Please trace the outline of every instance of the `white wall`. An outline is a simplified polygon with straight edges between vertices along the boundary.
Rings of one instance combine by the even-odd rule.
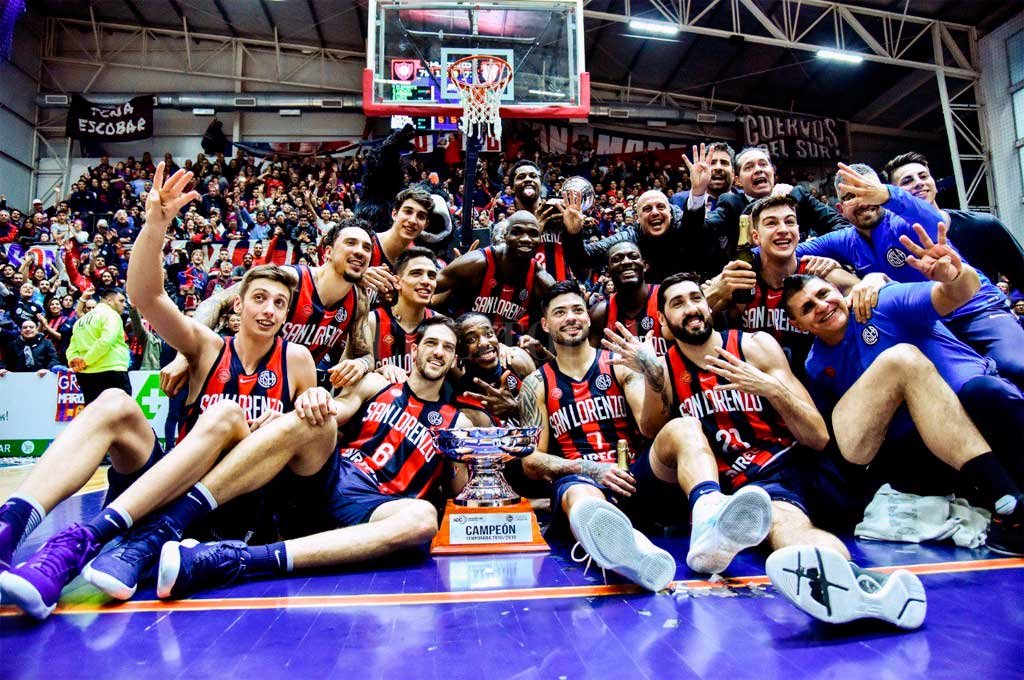
[[[63,391],[66,404],[85,404],[75,381],[70,381],[73,374],[65,372],[59,375],[48,373],[41,377],[32,372],[8,373],[0,381],[0,394],[5,395],[0,401],[0,457],[41,456],[47,447],[68,424],[56,421],[59,394]],[[135,398],[157,435],[162,438],[168,410],[168,398],[159,388],[159,373],[154,371],[130,371],[129,376]]]
[[[33,32],[35,28],[27,14],[19,24],[15,34],[10,61],[0,60],[0,84],[2,84],[3,96],[0,100],[0,193],[6,196],[9,203],[17,207],[28,207],[31,201],[33,157],[33,134],[35,114],[36,79],[38,71],[37,40]]]
[[[989,133],[989,148],[999,216],[1020,242],[1024,242],[1024,186],[1015,142],[1017,137],[1014,127],[1013,109],[1009,89],[1010,80],[1006,42],[1007,38],[1024,29],[1024,11],[979,41],[982,90],[985,104],[984,113]]]

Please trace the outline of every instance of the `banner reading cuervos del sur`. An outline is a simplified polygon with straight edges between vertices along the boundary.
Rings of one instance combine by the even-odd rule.
[[[845,147],[846,136],[842,123],[833,118],[816,118],[796,115],[764,113],[744,116],[739,119],[743,146],[759,146],[767,148],[773,158],[794,161],[819,161],[840,160],[845,157]]]

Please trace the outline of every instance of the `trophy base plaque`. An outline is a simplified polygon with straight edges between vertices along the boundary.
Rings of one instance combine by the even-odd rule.
[[[452,499],[448,501],[440,529],[431,544],[431,555],[445,555],[503,553],[548,552],[550,548],[542,536],[536,517],[528,501],[520,499],[516,504],[497,507],[471,507],[456,504]]]

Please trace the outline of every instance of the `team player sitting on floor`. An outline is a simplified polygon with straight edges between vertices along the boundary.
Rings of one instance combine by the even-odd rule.
[[[696,572],[717,573],[725,570],[739,551],[758,544],[767,537],[777,555],[793,549],[814,550],[837,557],[850,573],[861,574],[879,589],[885,578],[848,564],[849,554],[840,539],[820,527],[847,529],[859,518],[864,499],[846,489],[842,462],[824,451],[829,439],[825,423],[806,391],[794,375],[779,344],[768,333],[717,332],[712,328],[710,308],[694,276],[682,274],[666,278],[659,291],[660,316],[676,340],[665,357],[656,361],[652,349],[627,332],[607,332],[606,344],[644,375],[647,393],[640,421],[642,431],[655,433],[652,462],[671,460],[664,452],[678,452],[673,465],[680,486],[690,498],[692,529],[687,565]],[[917,577],[906,571],[890,576],[891,585],[881,593],[887,605],[883,618],[904,627],[917,627],[924,618],[924,592]],[[857,618],[857,605],[873,595],[860,588],[847,592],[850,606],[835,610],[835,621]],[[921,607],[902,607],[912,599]],[[843,580],[847,587],[857,579]]]
[[[503,244],[468,253],[441,269],[432,252],[412,246],[429,208],[414,191],[398,195],[391,229],[377,237],[356,221],[343,221],[324,236],[322,267],[260,268],[199,310],[197,318],[210,325],[230,303],[241,313],[241,330],[229,341],[177,313],[153,278],[166,225],[194,196],[184,193],[187,175],[158,176],[129,274],[128,293],[155,329],[184,355],[177,372],[189,381],[185,438],[165,457],[134,401],[106,393],[62,434],[0,513],[0,586],[5,601],[41,618],[52,612],[63,586],[77,573],[114,598],[127,599],[158,560],[158,595],[177,597],[251,577],[282,575],[293,569],[368,561],[399,549],[423,546],[436,533],[443,466],[429,428],[510,422],[541,426],[540,444],[521,469],[553,495],[554,527],[566,526],[594,562],[656,591],[676,579],[676,560],[638,531],[656,522],[693,523],[686,563],[696,573],[726,572],[737,553],[768,540],[768,572],[780,591],[814,616],[836,622],[871,614],[908,629],[921,624],[927,601],[918,578],[901,570],[884,577],[851,564],[846,546],[830,531],[848,531],[861,516],[873,483],[902,465],[892,454],[915,428],[930,450],[959,474],[935,478],[935,492],[947,494],[958,480],[995,512],[988,546],[1012,554],[1023,553],[1020,439],[1024,429],[1020,391],[942,326],[973,343],[995,328],[997,339],[980,348],[1015,377],[1004,336],[989,291],[946,243],[933,206],[842,166],[843,212],[855,225],[799,246],[798,208],[791,197],[767,197],[750,205],[761,268],[731,262],[705,291],[691,275],[653,276],[651,263],[670,270],[668,256],[698,254],[644,250],[665,231],[678,243],[685,237],[663,195],[652,191],[639,201],[641,236],[604,243],[615,295],[589,310],[575,281],[554,281],[535,258],[556,210],[570,233],[578,227],[577,196],[562,207],[541,208],[536,166],[513,167],[517,203]],[[58,502],[80,488],[110,450],[111,503],[88,524],[61,531],[21,565],[11,565],[17,545]],[[235,506],[254,493],[273,511],[272,534],[261,546],[232,541],[197,542],[204,525],[218,527],[221,506]],[[498,343],[530,340],[548,334],[553,355]],[[721,308],[743,329],[715,331],[712,312]],[[337,396],[315,386],[315,360],[330,374]],[[805,273],[821,273],[852,294],[852,309],[834,286]],[[752,303],[733,302],[733,290],[757,288]],[[449,298],[458,324],[431,310]],[[616,444],[628,442],[627,469],[617,466]],[[369,311],[368,285],[389,305]],[[811,394],[799,380],[812,337],[808,371]],[[822,255],[859,269],[863,282]],[[123,541],[100,555],[100,548],[117,535]],[[889,278],[922,282],[890,285]]]
[[[320,239],[326,263],[317,267],[298,265],[286,268],[294,271],[299,281],[297,293],[291,300],[282,331],[284,339],[307,346],[317,364],[324,367],[334,386],[341,387],[354,382],[372,368],[363,328],[366,321],[368,305],[367,293],[358,287],[369,266],[373,249],[370,231],[366,222],[349,218],[334,226]],[[194,315],[196,321],[213,329],[238,294],[237,284],[214,295],[199,306]],[[187,372],[187,364],[180,356],[161,371],[161,387],[171,396],[178,391]]]
[[[308,350],[278,337],[298,281],[290,271],[271,265],[255,268],[245,276],[235,306],[243,320],[238,335],[226,339],[180,313],[163,290],[159,264],[165,229],[180,208],[196,197],[195,192],[181,194],[192,174],[180,171],[163,182],[163,164],[154,175],[154,187],[148,196],[146,225],[140,234],[130,263],[128,293],[159,334],[187,357],[189,364],[189,415],[182,427],[180,442],[167,457],[138,404],[120,390],[108,390],[86,408],[52,444],[26,481],[0,510],[0,585],[3,602],[12,603],[38,619],[50,615],[63,587],[95,557],[106,542],[127,532],[130,540],[133,524],[193,484],[215,463],[220,454],[292,407],[294,397],[315,384],[315,368]],[[109,450],[111,457],[110,486],[104,511],[83,525],[72,525],[49,539],[34,555],[8,571],[14,549],[57,503],[78,491],[88,480]],[[91,582],[116,597],[127,598],[134,593],[138,575],[124,574],[125,556],[119,549],[105,554],[112,568],[86,569]],[[139,571],[146,565],[132,563],[127,571]]]

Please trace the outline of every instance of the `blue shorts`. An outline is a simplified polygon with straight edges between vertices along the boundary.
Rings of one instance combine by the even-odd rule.
[[[335,452],[316,475],[300,477],[286,467],[272,483],[272,498],[279,531],[284,538],[293,538],[366,523],[380,505],[402,498],[381,492],[375,482],[350,461]]]
[[[1010,308],[981,309],[977,313],[943,321],[947,328],[958,338],[983,356],[993,359],[1000,375],[1009,380],[1020,388],[1024,390],[1024,354],[1021,350],[1021,346],[1024,341],[1024,330]]]
[[[602,490],[606,498],[626,513],[637,528],[649,528],[655,525],[681,525],[689,522],[689,506],[685,495],[676,483],[667,483],[656,477],[650,465],[650,448],[640,453],[628,470],[636,481],[636,492],[627,498],[616,495],[587,476],[581,475],[569,475],[558,478],[553,483],[551,531],[557,532],[567,530],[568,526],[567,518],[562,507],[562,498],[570,486],[577,484],[585,484]]]
[[[131,473],[120,473],[111,466],[107,471],[108,489],[103,502],[103,508],[108,505],[126,490],[148,470],[154,466],[165,454],[155,431],[153,431],[154,443],[148,459],[140,469]]]
[[[870,486],[865,476],[865,471],[842,461],[838,452],[831,447],[820,453],[797,445],[776,466],[770,467],[763,475],[748,482],[747,486],[756,486],[764,489],[773,500],[788,502],[802,510],[816,527],[836,531],[849,530],[862,519],[864,509],[870,499]]]

